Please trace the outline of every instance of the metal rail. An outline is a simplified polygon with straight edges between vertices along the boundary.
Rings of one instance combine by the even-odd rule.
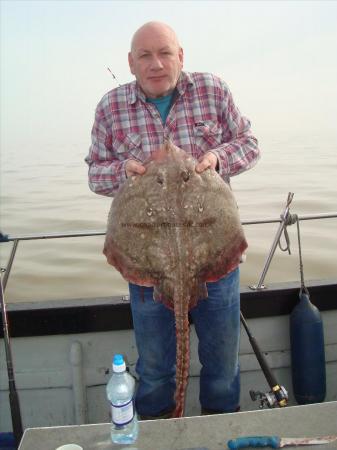
[[[95,236],[104,236],[107,232],[100,230],[95,230],[91,231],[87,231],[62,233],[55,232],[51,233],[37,234],[7,235],[0,232],[0,244],[6,242],[14,242],[6,269],[3,269],[4,273],[3,280],[3,290],[5,291],[19,242],[22,241],[34,240],[53,239]],[[286,208],[279,218],[245,220],[243,220],[241,225],[248,225],[265,224],[278,223],[280,224],[273,244],[258,284],[250,287],[253,289],[263,289],[264,287],[263,282],[275,251],[277,240],[281,234],[285,226],[285,221],[289,213],[289,206],[292,200],[293,194],[289,192]],[[311,214],[298,216],[298,220],[302,221],[307,220],[326,219],[337,218],[337,212],[332,212],[328,213]]]
[[[287,202],[284,210],[280,217],[281,221],[273,242],[264,267],[259,281],[257,286],[252,284],[251,289],[258,290],[264,289],[265,287],[263,283],[271,262],[282,233],[285,230],[286,224],[290,216],[290,205],[292,201],[294,194],[289,191],[287,199]]]
[[[101,230],[94,230],[92,231],[73,232],[63,233],[56,233],[58,232],[39,234],[5,235],[0,233],[0,243],[16,241],[29,240],[53,239],[60,238],[77,237],[98,236],[102,236],[106,234],[106,232]],[[337,212],[330,212],[332,213],[327,213],[304,215],[299,215],[298,218],[301,221],[309,220],[324,219],[337,218]],[[244,220],[241,222],[243,226],[250,225],[263,224],[280,223],[284,222],[281,216],[280,218],[260,219]]]

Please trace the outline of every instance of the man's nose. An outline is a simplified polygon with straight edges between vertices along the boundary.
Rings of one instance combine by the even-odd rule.
[[[163,68],[163,65],[161,60],[160,57],[155,56],[152,58],[151,65],[151,69],[154,70],[159,70]]]

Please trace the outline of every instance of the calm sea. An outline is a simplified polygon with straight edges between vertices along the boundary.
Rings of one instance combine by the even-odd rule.
[[[8,235],[42,234],[56,232],[104,230],[111,199],[93,194],[87,186],[87,168],[83,160],[86,155],[89,142],[79,144],[63,143],[36,148],[32,145],[21,150],[6,148],[1,158],[1,230]],[[286,138],[264,133],[259,138],[262,155],[260,162],[250,171],[232,179],[232,185],[239,207],[242,220],[272,218],[279,217],[284,208],[288,192],[295,193],[290,212],[300,215],[337,212],[337,142],[336,133],[331,136],[323,135],[310,136],[305,132]],[[117,272],[106,263],[102,250],[104,237],[87,237],[20,242],[6,291],[6,301],[11,302],[33,301],[108,296],[127,292],[127,284]],[[301,221],[301,234],[305,276],[306,280],[336,278],[337,258],[337,219]],[[241,267],[243,285],[257,283],[278,227],[277,223],[268,225],[250,225],[245,227],[249,247],[246,261]],[[296,227],[292,225],[289,229],[292,252],[290,256],[277,249],[266,279],[266,283],[299,280],[299,268]],[[11,244],[0,244],[1,267],[6,266]]]

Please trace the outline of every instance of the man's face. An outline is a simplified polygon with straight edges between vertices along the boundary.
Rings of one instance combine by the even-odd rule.
[[[163,27],[150,27],[142,30],[135,35],[131,51],[128,56],[131,73],[135,76],[139,84],[147,97],[154,98],[165,96],[172,92],[175,88],[183,66],[183,51],[179,46],[177,40],[171,31]]]

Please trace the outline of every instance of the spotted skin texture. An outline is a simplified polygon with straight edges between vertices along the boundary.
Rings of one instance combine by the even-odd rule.
[[[176,390],[175,397],[176,407],[172,417],[181,417],[184,413],[185,395],[189,369],[189,330],[188,311],[195,306],[198,300],[208,297],[205,282],[218,280],[238,266],[241,256],[247,245],[240,222],[236,203],[229,187],[214,170],[209,169],[200,174],[195,171],[196,161],[169,141],[162,149],[155,153],[147,164],[145,175],[128,178],[113,200],[108,220],[107,234],[103,251],[109,263],[115,267],[126,280],[139,285],[155,287],[155,299],[162,302],[174,311],[176,327]]]

